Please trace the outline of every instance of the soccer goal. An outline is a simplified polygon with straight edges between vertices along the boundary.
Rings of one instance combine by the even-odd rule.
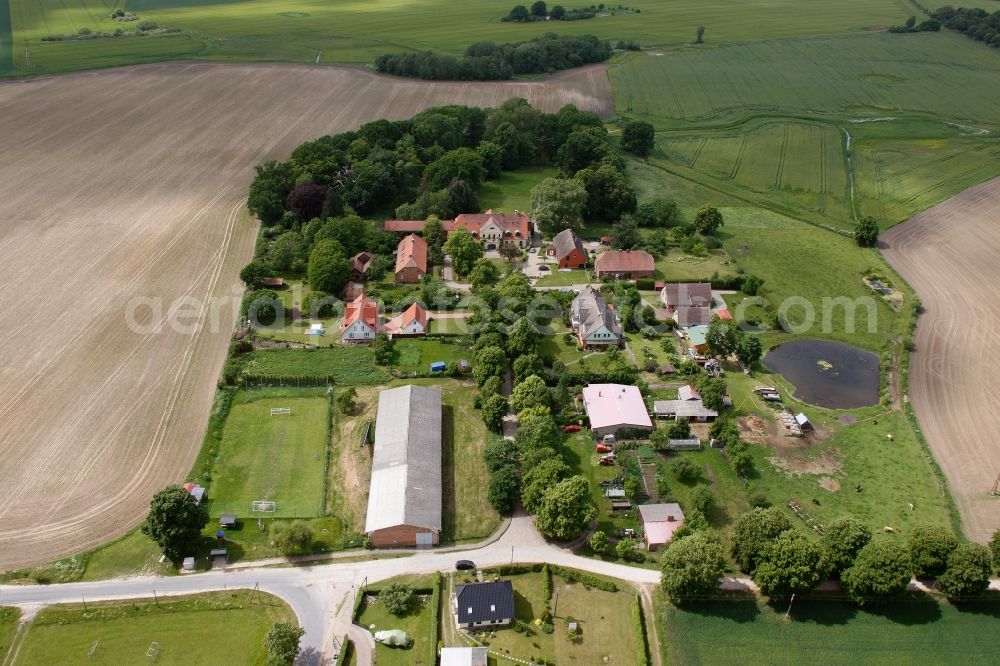
[[[95,660],[96,654],[100,643],[100,639],[94,641],[90,648],[88,652],[88,660],[91,661]]]
[[[291,415],[291,409],[286,407],[281,407],[277,408],[270,408],[270,416],[285,415]]]
[[[153,662],[157,662],[160,655],[160,644],[154,641],[149,644],[146,655],[148,661]]]
[[[255,512],[272,513],[276,511],[276,502],[268,500],[257,500],[251,502],[251,512]]]

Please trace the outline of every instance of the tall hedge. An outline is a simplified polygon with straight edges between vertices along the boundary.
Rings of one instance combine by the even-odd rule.
[[[650,662],[650,655],[644,617],[644,613],[640,595],[636,594],[633,602],[631,615],[632,625],[636,646],[636,662],[637,666],[649,666]]]

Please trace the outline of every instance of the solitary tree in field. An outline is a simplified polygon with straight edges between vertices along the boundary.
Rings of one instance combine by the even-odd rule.
[[[191,494],[179,485],[171,485],[155,494],[150,504],[150,509],[141,531],[155,542],[170,560],[177,561],[189,553],[200,537],[201,532],[208,522],[208,511],[206,506],[199,504]]]
[[[629,152],[641,156],[646,156],[651,152],[655,144],[655,131],[653,125],[647,122],[641,121],[627,121],[624,125],[622,135],[622,148]]]
[[[264,641],[267,654],[266,666],[291,666],[295,661],[300,649],[300,639],[305,633],[304,629],[285,623],[274,623],[268,632]]]
[[[760,290],[764,283],[764,279],[755,274],[748,274],[740,281],[740,290],[744,293],[750,296],[755,296],[759,294]]]
[[[723,226],[724,222],[721,212],[714,206],[704,205],[697,210],[693,223],[696,229],[704,235],[713,235],[719,228]]]
[[[717,591],[720,577],[725,573],[726,564],[723,550],[721,545],[703,533],[696,533],[671,542],[661,560],[661,583],[664,591],[673,603],[683,602],[687,598],[712,594]]]
[[[872,247],[876,245],[879,234],[879,226],[877,221],[872,216],[863,216],[856,223],[854,235],[857,244],[862,247]]]
[[[702,44],[704,41],[703,36],[704,38],[705,28],[704,26],[698,26],[696,30],[696,37],[695,44]]]

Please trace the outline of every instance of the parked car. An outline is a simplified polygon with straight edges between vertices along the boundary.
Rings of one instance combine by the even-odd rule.
[[[573,433],[581,431],[581,426],[575,424],[571,424],[567,425],[563,428],[563,433]]]
[[[537,252],[538,248],[534,247],[530,247],[528,251],[529,253],[533,253]]]
[[[613,447],[599,442],[596,446],[596,453],[609,453],[613,452]]]
[[[606,434],[603,438],[603,443],[610,445],[616,444],[616,436],[613,434]]]
[[[470,560],[458,560],[455,565],[457,570],[475,570],[476,566],[474,562]]]
[[[549,266],[544,264],[542,264],[538,266],[538,270],[541,272],[549,272],[550,270]]]
[[[599,465],[606,466],[613,466],[616,462],[616,458],[613,452],[603,456],[599,460]]]

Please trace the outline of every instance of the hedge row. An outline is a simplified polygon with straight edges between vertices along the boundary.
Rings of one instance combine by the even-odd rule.
[[[636,593],[633,603],[631,616],[634,636],[636,643],[636,650],[637,666],[649,666],[650,662],[650,655],[642,605],[640,596]]]
[[[506,564],[494,567],[482,569],[484,573],[495,574],[502,576],[508,576],[539,572],[543,569],[544,564]]]
[[[348,663],[348,659],[353,651],[353,644],[350,642],[347,633],[343,637],[341,644],[341,648],[334,666],[343,666]]]
[[[315,386],[326,386],[334,383],[334,379],[332,375],[325,376],[321,375],[311,376],[298,376],[260,375],[244,374],[240,376],[240,381],[246,385],[265,386],[304,386],[308,387]]]
[[[556,565],[549,564],[548,567],[552,574],[557,575],[569,582],[578,582],[588,587],[611,592],[617,592],[619,587],[612,581],[595,575]]]
[[[440,601],[442,585],[442,574],[439,572],[434,574],[433,589],[430,602],[431,606],[433,634],[432,639],[429,644],[428,664],[435,664],[438,656],[438,644],[440,640]]]

